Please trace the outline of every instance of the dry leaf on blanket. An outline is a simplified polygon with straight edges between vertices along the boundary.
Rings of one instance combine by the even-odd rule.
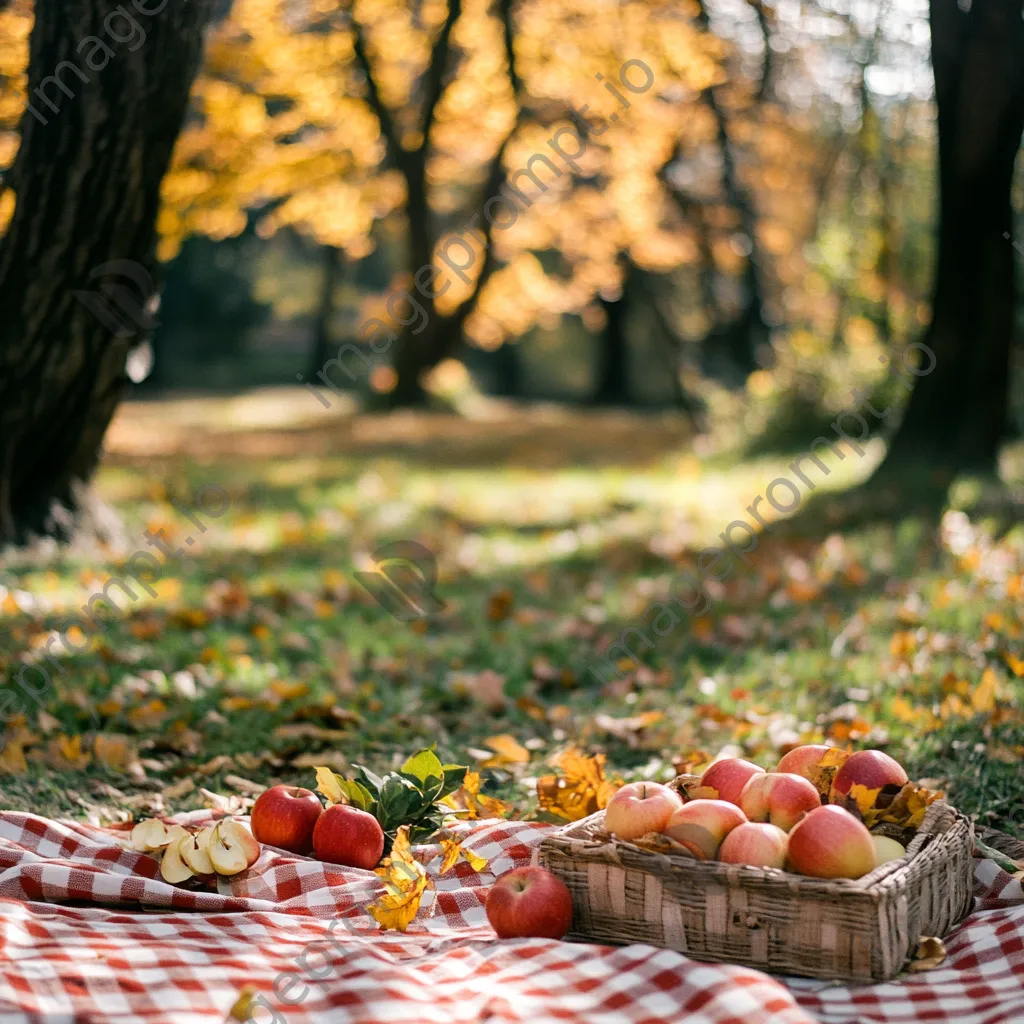
[[[250,1021],[256,992],[252,986],[245,986],[241,990],[237,999],[230,1009],[225,1019],[225,1024],[235,1021],[244,1022]]]
[[[937,937],[922,936],[915,951],[913,959],[907,969],[913,972],[927,971],[938,966],[946,959],[947,953],[942,940]]]
[[[442,838],[440,844],[443,856],[438,870],[438,874],[443,874],[453,868],[460,856],[478,873],[483,871],[487,865],[487,860],[470,850],[466,850],[458,840],[454,839]]]
[[[398,829],[391,853],[374,872],[385,881],[385,894],[367,907],[367,911],[384,929],[405,932],[417,913],[425,890],[432,885],[423,865],[413,857],[409,840],[409,826],[403,826]]]

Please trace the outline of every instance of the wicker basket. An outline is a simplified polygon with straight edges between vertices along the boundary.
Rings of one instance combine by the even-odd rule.
[[[540,845],[539,861],[568,885],[575,905],[571,938],[611,944],[646,943],[673,949],[699,960],[739,963],[777,973],[858,982],[888,980],[899,973],[923,936],[944,936],[972,907],[972,823],[943,800],[930,805],[923,822],[907,849],[907,858],[887,863],[858,880],[817,880],[778,870],[697,860],[674,853],[654,853],[612,838],[604,831],[602,811],[547,837]]]

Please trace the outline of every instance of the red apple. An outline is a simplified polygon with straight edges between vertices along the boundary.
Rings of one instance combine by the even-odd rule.
[[[805,778],[796,774],[778,772],[753,775],[741,791],[739,806],[751,822],[768,822],[788,832],[800,819],[807,812],[821,806],[820,794],[813,784]]]
[[[308,789],[279,785],[264,791],[256,800],[251,813],[251,828],[254,836],[259,842],[302,855],[308,855],[313,850],[313,831],[323,809],[318,796]]]
[[[804,875],[821,878],[858,878],[872,871],[876,865],[875,845],[867,828],[849,812],[836,805],[824,805],[811,811],[790,831],[788,839],[788,865],[791,870]]]
[[[531,937],[561,939],[571,925],[573,907],[571,893],[565,884],[550,872],[540,866],[528,866],[515,869],[499,877],[488,892],[485,908],[488,920],[500,938],[514,938]]]
[[[699,859],[713,859],[726,836],[747,820],[738,806],[723,800],[711,799],[695,799],[685,804],[672,814],[662,831],[671,838],[685,847]]]
[[[821,790],[818,782],[822,777],[821,760],[834,748],[820,744],[812,744],[797,747],[785,754],[780,760],[774,771],[801,775]],[[826,783],[826,792],[828,787]]]
[[[839,802],[848,795],[853,784],[860,784],[869,789],[877,789],[889,785],[904,786],[908,781],[907,774],[901,765],[889,755],[877,750],[864,750],[852,754],[838,770],[832,784],[830,798],[833,802]]]
[[[742,864],[770,868],[783,868],[786,862],[788,838],[783,830],[772,824],[748,822],[735,828],[727,835],[718,852],[718,860],[727,863]]]
[[[706,770],[701,778],[701,786],[717,789],[719,799],[738,805],[741,791],[751,776],[764,773],[764,769],[746,760],[735,758],[726,758],[714,763]]]
[[[634,782],[621,787],[611,798],[605,810],[605,829],[623,840],[636,839],[648,833],[662,831],[671,814],[682,806],[682,800],[676,792],[665,785],[649,782]]]
[[[326,809],[320,816],[313,830],[313,847],[316,858],[322,861],[358,868],[369,869],[375,868],[382,856],[384,845],[384,834],[377,820],[369,813],[348,805],[337,804]]]

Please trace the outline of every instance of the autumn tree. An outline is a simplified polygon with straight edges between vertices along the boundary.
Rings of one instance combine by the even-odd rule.
[[[1010,369],[1016,314],[1011,188],[1024,126],[1024,9],[1021,0],[988,0],[967,5],[951,0],[931,0],[932,57],[938,114],[940,201],[932,318],[915,371],[919,375],[901,425],[873,482],[899,483],[908,465],[923,466],[944,485],[960,471],[995,472],[998,451],[1007,431]]]
[[[124,391],[126,356],[147,324],[147,283],[153,260],[160,185],[185,113],[190,84],[199,64],[203,30],[212,10],[212,0],[194,0],[188,4],[135,0],[131,7],[108,0],[37,0],[31,38],[27,93],[32,99],[21,120],[19,151],[6,181],[3,202],[13,209],[0,249],[0,447],[0,542],[19,542],[34,534],[65,534],[68,528],[52,514],[55,504],[75,511],[81,488],[97,466],[103,436]],[[131,322],[113,320],[100,285],[108,285]]]

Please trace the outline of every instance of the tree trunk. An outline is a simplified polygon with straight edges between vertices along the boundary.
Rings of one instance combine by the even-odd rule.
[[[320,294],[314,331],[313,345],[308,372],[308,376],[312,381],[336,352],[332,348],[332,327],[335,311],[335,295],[341,268],[341,250],[337,247],[325,244],[321,248],[322,270]]]
[[[496,350],[488,354],[488,361],[494,372],[492,394],[505,398],[521,398],[523,394],[523,384],[522,361],[520,346],[522,342],[505,340]]]
[[[753,195],[740,179],[737,148],[732,137],[728,113],[722,103],[716,86],[710,86],[701,94],[714,119],[721,161],[721,184],[725,201],[739,216],[741,230],[750,248],[746,258],[742,280],[742,305],[739,314],[727,324],[711,332],[707,340],[723,347],[740,384],[759,368],[762,352],[770,339],[770,331],[764,312],[764,291],[761,272],[762,257],[758,240],[758,218]],[[761,21],[766,54],[759,100],[763,98],[768,89],[771,71],[770,44],[767,21]],[[707,32],[711,32],[710,20],[705,0],[698,0],[697,22]],[[717,360],[711,355],[712,364]]]
[[[159,5],[158,0],[133,6],[129,24],[116,0],[37,0],[30,47],[29,92],[32,103],[21,124],[21,146],[7,183],[17,195],[16,211],[0,247],[0,502],[0,543],[22,542],[35,533],[67,537],[68,517],[52,515],[56,504],[76,512],[76,494],[96,469],[105,432],[124,391],[126,354],[152,326],[156,295],[147,267],[152,266],[160,185],[185,113],[190,85],[199,65],[203,29],[211,14],[212,0]]]
[[[601,305],[605,314],[606,324],[601,336],[602,342],[598,359],[598,381],[592,400],[593,404],[603,406],[625,406],[629,404],[628,374],[628,323],[629,301],[635,282],[635,270],[630,262],[624,272],[621,294],[616,300],[601,299]]]
[[[909,463],[928,464],[945,483],[960,471],[994,472],[1000,444],[1007,433],[1010,357],[1013,341],[1016,298],[1012,236],[1011,183],[1024,125],[1024,29],[1022,0],[975,0],[967,13],[953,0],[931,0],[932,53],[938,110],[940,201],[937,266],[932,321],[923,340],[935,356],[925,355],[903,420],[877,476],[896,481]]]

